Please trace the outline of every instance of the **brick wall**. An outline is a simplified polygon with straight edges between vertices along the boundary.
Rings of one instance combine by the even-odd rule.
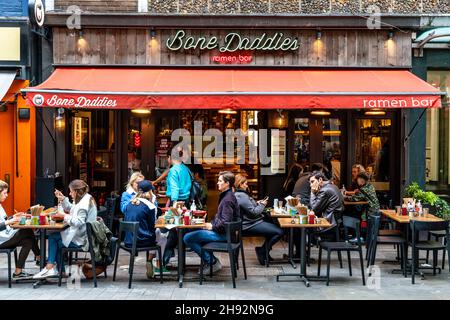
[[[381,13],[406,14],[429,13],[450,13],[450,0],[148,0],[148,13],[154,13],[205,14],[249,14],[253,13],[258,14],[264,13],[313,14],[322,14],[351,13],[358,14],[372,12],[372,6],[376,6]],[[55,0],[55,9],[64,10],[70,5],[78,5],[82,10],[98,12],[137,12],[137,6],[138,0],[111,0],[107,1],[97,0],[79,0],[75,1],[63,0]]]

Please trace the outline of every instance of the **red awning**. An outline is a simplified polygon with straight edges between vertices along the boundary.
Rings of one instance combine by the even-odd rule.
[[[264,70],[186,69],[116,68],[59,67],[45,82],[38,86],[25,89],[28,103],[35,106],[100,109],[130,109],[141,108],[164,109],[222,109],[226,108],[239,109],[286,109],[309,108],[341,109],[350,108],[411,108],[440,107],[442,92],[405,70]]]

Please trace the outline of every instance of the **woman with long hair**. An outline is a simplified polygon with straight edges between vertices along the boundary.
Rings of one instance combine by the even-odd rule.
[[[300,175],[303,171],[303,167],[299,164],[298,163],[294,163],[290,168],[288,174],[288,175],[283,185],[283,189],[286,196],[292,195],[295,184],[298,179]]]
[[[69,184],[70,196],[73,200],[71,204],[68,198],[63,195],[61,191],[56,190],[55,195],[63,207],[65,213],[58,213],[54,216],[63,218],[64,222],[70,226],[60,232],[51,233],[48,237],[48,255],[46,267],[33,277],[36,279],[58,276],[58,273],[55,266],[61,266],[61,271],[65,272],[63,259],[60,254],[62,246],[69,248],[81,248],[85,251],[88,251],[88,242],[86,230],[86,223],[95,221],[97,217],[97,206],[95,200],[89,193],[89,186],[82,180],[76,179]]]
[[[242,226],[243,234],[247,236],[264,236],[266,240],[265,244],[260,247],[255,247],[256,254],[259,262],[261,265],[265,265],[266,256],[265,255],[265,245],[267,244],[270,251],[275,243],[281,239],[283,235],[283,230],[274,224],[270,222],[270,218],[266,218],[263,212],[268,203],[267,199],[256,201],[249,194],[248,189],[247,178],[239,173],[235,178],[235,196],[239,205],[240,211],[242,218]]]
[[[145,178],[143,174],[139,172],[134,172],[130,177],[130,178],[126,185],[126,190],[122,193],[121,200],[120,208],[122,212],[123,214],[124,212],[125,215],[127,206],[131,200],[138,192],[138,183],[144,180]]]

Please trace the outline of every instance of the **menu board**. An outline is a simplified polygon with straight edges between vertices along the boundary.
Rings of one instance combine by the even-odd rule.
[[[170,140],[170,136],[161,136],[156,138],[156,166],[162,168],[164,168],[168,166],[167,158],[169,154],[168,154],[171,149],[172,144]]]
[[[74,145],[82,145],[82,118],[78,117],[75,117],[74,120]]]
[[[286,130],[271,130],[271,174],[284,174],[286,171]]]

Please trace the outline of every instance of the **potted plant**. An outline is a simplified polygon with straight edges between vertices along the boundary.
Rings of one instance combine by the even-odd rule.
[[[417,182],[413,182],[406,188],[405,192],[406,197],[411,197],[415,199],[420,201],[425,207],[429,207],[431,213],[445,220],[450,220],[450,208],[449,204],[434,193],[430,191],[425,191],[421,189]]]

